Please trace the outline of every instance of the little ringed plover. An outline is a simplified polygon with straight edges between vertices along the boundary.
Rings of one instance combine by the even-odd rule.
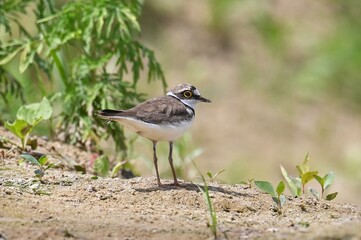
[[[156,150],[157,141],[168,141],[170,150],[168,159],[170,164],[174,180],[174,185],[180,186],[179,185],[173,165],[173,160],[172,156],[173,148],[173,141],[181,136],[191,125],[195,117],[195,107],[200,102],[211,102],[211,101],[201,96],[199,91],[193,86],[189,84],[179,84],[164,96],[151,99],[139,104],[132,108],[127,110],[113,110],[107,109],[98,111],[97,115],[102,118],[107,120],[120,122],[123,125],[130,130],[146,138],[150,139],[153,143],[153,157],[157,178],[158,186],[162,186],[159,175]]]

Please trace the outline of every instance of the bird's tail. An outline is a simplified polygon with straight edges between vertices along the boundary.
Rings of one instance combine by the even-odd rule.
[[[122,116],[123,111],[119,110],[115,110],[105,109],[104,110],[100,110],[95,113],[95,115],[99,116],[101,118],[109,120],[113,120],[114,118],[118,118]]]

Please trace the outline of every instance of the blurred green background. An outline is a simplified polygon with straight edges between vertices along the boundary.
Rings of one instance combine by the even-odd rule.
[[[302,161],[306,153],[310,153],[312,169],[320,170],[321,176],[332,170],[337,174],[332,190],[341,192],[335,200],[361,204],[361,111],[361,0],[288,1],[284,0],[267,1],[257,0],[200,0],[196,1],[168,0],[144,1],[140,21],[142,31],[138,40],[154,51],[163,69],[169,88],[179,83],[187,82],[196,86],[204,96],[213,100],[211,105],[202,104],[198,106],[196,119],[190,134],[178,142],[178,156],[187,157],[187,152],[192,155],[202,170],[215,172],[226,169],[217,179],[227,183],[238,183],[247,179],[268,180],[276,184],[282,177],[279,166],[283,165],[292,176],[297,174],[295,166]],[[140,175],[155,176],[151,161],[151,143],[138,137],[135,143],[134,163]],[[140,80],[139,89],[150,97],[164,94],[161,82],[148,83]],[[167,148],[165,144],[160,146],[161,150],[160,159],[162,176],[171,176],[167,160]],[[187,160],[183,167],[183,178],[193,181],[192,165]],[[4,114],[8,120],[16,113],[10,111],[21,104],[14,99],[13,108]],[[65,1],[56,1],[60,6]],[[14,63],[9,68],[18,68]],[[5,35],[1,32],[0,39]],[[125,133],[132,138],[131,133]]]

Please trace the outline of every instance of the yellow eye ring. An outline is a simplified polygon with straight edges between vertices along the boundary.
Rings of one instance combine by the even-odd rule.
[[[185,91],[183,94],[184,97],[189,98],[193,96],[191,95],[193,95],[191,91]]]

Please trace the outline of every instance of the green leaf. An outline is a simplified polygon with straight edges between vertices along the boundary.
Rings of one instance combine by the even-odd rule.
[[[107,176],[109,172],[110,168],[109,161],[107,157],[103,155],[99,157],[95,160],[94,166],[94,170],[98,175],[103,176]]]
[[[335,192],[330,194],[329,193],[326,197],[326,200],[330,201],[334,199],[335,197],[336,199],[336,197],[338,193],[339,192]]]
[[[223,169],[219,171],[214,175],[213,179],[214,178],[215,178],[220,174],[225,171],[227,170],[225,169]]]
[[[278,197],[272,196],[272,200],[278,205],[280,205],[280,201]]]
[[[24,48],[24,46],[20,46],[20,47],[16,49],[11,53],[7,55],[5,56],[7,57],[2,58],[0,61],[0,65],[4,65],[11,61],[16,55],[18,53]]]
[[[324,179],[318,175],[314,175],[314,179],[315,178],[318,183],[319,181],[319,183],[324,190]]]
[[[288,185],[288,186],[293,194],[293,195],[298,196],[300,196],[302,192],[302,188],[301,179],[297,178],[292,178],[294,177],[289,176],[287,172],[283,167],[282,165],[280,166],[282,174],[284,177]]]
[[[212,179],[213,179],[212,173],[209,171],[206,173],[209,178]]]
[[[309,154],[307,153],[304,160],[301,165],[297,165],[296,167],[299,173],[299,174],[301,178],[301,174],[302,175],[309,171],[310,167],[309,162]]]
[[[283,193],[285,189],[285,185],[283,181],[280,181],[276,189],[276,191],[279,197],[282,193]]]
[[[302,183],[302,185],[305,185],[306,184],[314,178],[314,176],[318,174],[318,171],[312,171],[304,173],[301,177]]]
[[[43,166],[44,165],[48,162],[48,157],[45,155],[41,156],[38,160],[38,162],[41,163],[39,164]]]
[[[32,126],[25,121],[23,120],[16,119],[16,121],[12,123],[8,122],[5,123],[5,128],[6,128],[14,134],[21,139],[25,139],[23,138],[32,130]]]
[[[270,183],[266,181],[255,181],[255,185],[261,190],[269,194],[273,197],[276,197],[276,194],[274,189],[271,183]]]
[[[53,112],[53,110],[47,98],[44,97],[40,103],[35,103],[24,106],[23,106],[18,110],[17,115],[17,119],[23,120],[30,124],[30,125],[34,126],[40,122],[42,120],[46,120],[50,118]]]
[[[314,188],[309,188],[310,193],[318,200],[320,200],[320,196],[317,190],[313,189]]]
[[[290,177],[290,178],[292,182],[296,188],[296,196],[301,196],[302,194],[302,180],[299,178]]]
[[[41,166],[41,165],[36,158],[31,155],[27,154],[22,154],[19,156],[30,162],[36,165]]]
[[[332,184],[335,178],[335,174],[332,172],[328,173],[328,174],[324,176],[323,181],[324,179],[324,189],[325,189],[329,188]]]
[[[23,50],[20,55],[19,62],[19,69],[20,73],[24,73],[24,72],[32,61],[33,60],[32,58],[34,55],[34,53],[30,53],[31,49],[30,44],[30,42],[26,44]],[[31,55],[33,56],[29,58],[29,55]]]
[[[116,177],[118,173],[122,168],[124,166],[124,162],[120,162],[118,163],[113,167],[111,175],[112,178]]]

